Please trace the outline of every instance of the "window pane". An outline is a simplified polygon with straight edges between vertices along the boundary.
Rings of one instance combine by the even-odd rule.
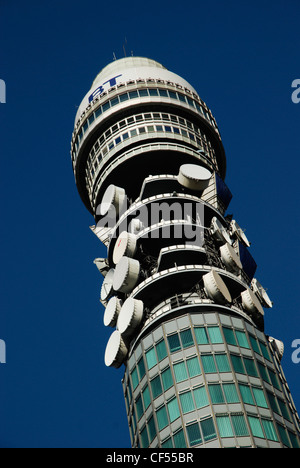
[[[185,393],[179,395],[183,413],[185,414],[190,412],[194,410],[195,408],[194,402],[193,400],[191,391],[189,391]]]
[[[253,416],[248,416],[248,419],[253,436],[261,438],[264,438],[264,436],[259,418],[257,418]]]
[[[174,398],[174,399],[167,403],[168,410],[171,423],[180,417],[180,413],[178,404],[177,399],[178,398]]]
[[[172,438],[169,438],[162,443],[162,448],[173,448],[173,445]]]
[[[258,366],[261,377],[263,380],[269,383],[271,383],[270,380],[269,375],[267,371],[266,367],[259,362],[258,361]]]
[[[168,419],[166,408],[164,406],[161,408],[156,412],[158,424],[159,430],[161,430],[165,428],[169,424]]]
[[[235,372],[243,374],[245,374],[245,372],[242,360],[240,356],[232,355],[231,356],[232,364],[235,371]]]
[[[197,423],[187,426],[187,431],[190,444],[191,448],[192,447],[201,443],[202,443],[202,440],[198,423]]]
[[[144,376],[146,372],[145,369],[144,359],[142,357],[141,359],[138,363],[138,367],[140,379],[141,380]]]
[[[223,327],[223,331],[225,338],[226,342],[229,344],[237,346],[237,343],[234,334],[233,330],[225,327]]]
[[[271,361],[271,360],[268,348],[267,347],[264,343],[260,342],[259,343],[263,356],[268,360]]]
[[[278,441],[278,438],[276,433],[275,428],[272,421],[268,420],[262,419],[262,424],[265,431],[266,436],[268,440],[277,441]]]
[[[120,102],[123,102],[129,99],[128,94],[126,93],[124,94],[123,94],[119,96],[120,98]]]
[[[217,423],[219,431],[221,437],[233,437],[233,432],[229,416],[217,416]]]
[[[159,376],[158,376],[151,381],[151,385],[153,396],[154,399],[158,397],[158,396],[162,394],[162,388],[161,381]]]
[[[257,406],[261,407],[268,408],[268,405],[265,398],[264,393],[262,389],[257,388],[253,387],[255,388],[252,388],[254,396]]]
[[[282,416],[289,421],[291,421],[290,415],[286,405],[285,402],[278,398],[278,403],[281,410]]]
[[[286,431],[284,427],[279,424],[277,424],[277,426],[280,436],[282,443],[288,447],[291,448],[290,442]]]
[[[191,330],[189,329],[190,330],[186,330],[180,333],[182,344],[182,345],[184,349],[194,345],[194,341],[193,339]]]
[[[188,379],[188,377],[186,367],[184,362],[179,363],[174,365],[175,378],[177,383],[181,382],[187,379]]]
[[[146,409],[150,406],[151,402],[151,400],[149,388],[147,385],[142,392],[144,404],[145,409]]]
[[[138,96],[138,92],[136,91],[133,91],[129,92],[129,98],[132,99],[137,98]]]
[[[229,362],[227,356],[224,354],[216,354],[215,357],[217,365],[219,372],[230,372],[231,370]]]
[[[132,372],[131,376],[132,378],[133,389],[135,390],[137,387],[139,383],[138,375],[137,373],[137,369],[135,368]]]
[[[244,385],[240,384],[239,386],[242,397],[243,402],[247,404],[254,405],[254,401],[252,396],[251,389],[246,385]]]
[[[158,90],[156,89],[149,89],[149,92],[150,96],[158,96]]]
[[[214,425],[213,420],[212,418],[209,418],[205,420],[200,422],[203,435],[204,439],[204,441],[208,441],[216,437],[216,434]]]
[[[205,373],[212,373],[217,372],[217,370],[215,364],[214,359],[212,355],[203,355],[201,357],[204,370]]]
[[[240,347],[250,349],[250,347],[245,333],[241,331],[236,331],[236,335],[238,342],[240,346]]]
[[[152,369],[157,363],[157,359],[155,351],[155,349],[153,348],[146,352],[146,358],[147,362],[148,370]]]
[[[236,436],[247,436],[249,433],[245,420],[244,415],[240,414],[236,414],[238,415],[231,415],[231,418],[235,433]]]
[[[201,409],[203,407],[207,406],[209,403],[206,390],[204,386],[199,388],[198,388],[193,391],[197,409]]]
[[[148,448],[149,446],[149,441],[147,431],[147,426],[145,426],[141,433],[141,444],[142,448]]]
[[[192,378],[196,376],[201,375],[201,371],[199,361],[197,357],[192,358],[187,360],[187,365],[188,371],[190,378]]]
[[[143,416],[144,412],[142,400],[140,395],[136,401],[136,408],[137,414],[137,418],[139,421],[142,416]]]
[[[171,353],[180,350],[181,348],[179,337],[177,333],[176,334],[169,336],[168,335],[168,340]]]
[[[186,443],[184,435],[184,431],[182,430],[181,430],[175,434],[173,438],[174,438],[174,444],[175,448],[186,448]]]
[[[157,353],[159,361],[163,360],[167,355],[167,351],[165,342],[166,341],[162,340],[156,346]]]
[[[249,334],[251,344],[254,351],[260,355],[261,355],[261,351],[258,345],[257,339],[250,335]]]
[[[168,368],[162,372],[162,378],[163,386],[165,391],[172,387],[173,385],[173,380],[170,368]]]
[[[214,385],[208,385],[209,391],[211,398],[213,404],[218,404],[223,403],[225,402],[222,390],[221,385],[217,384],[212,384]]]
[[[223,341],[219,327],[208,327],[208,333],[212,344],[224,343],[223,342]]]
[[[149,421],[148,420],[148,425],[150,440],[152,442],[156,435],[156,429],[154,420],[153,415]]]
[[[227,403],[236,403],[240,401],[239,399],[235,385],[236,384],[223,384],[223,389]]]
[[[194,329],[195,333],[197,342],[200,346],[202,344],[207,344],[209,343],[207,333],[204,327],[197,327]]]
[[[253,359],[244,358],[244,363],[246,368],[246,372],[250,375],[256,377],[258,377],[258,374],[256,368],[255,363]]]

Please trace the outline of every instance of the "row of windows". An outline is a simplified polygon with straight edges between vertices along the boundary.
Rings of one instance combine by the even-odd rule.
[[[153,112],[155,113],[150,113],[138,114],[134,116],[131,116],[115,124],[111,127],[103,134],[100,137],[95,143],[90,153],[88,160],[89,165],[99,153],[100,148],[107,142],[108,144],[114,134],[118,133],[124,129],[144,122],[146,123],[150,121],[162,121],[175,123],[177,125],[186,129],[185,133],[183,132],[183,136],[187,136],[187,132],[193,132],[201,143],[205,151],[208,151],[208,146],[211,150],[211,144],[208,140],[206,135],[198,126],[183,118],[172,114]],[[76,158],[77,145],[75,145],[75,150],[73,154],[73,159]]]
[[[115,106],[120,103],[123,103],[129,100],[138,98],[149,97],[165,97],[182,102],[182,103],[186,104],[195,109],[207,120],[216,128],[217,128],[215,121],[209,113],[197,101],[186,96],[178,92],[172,91],[165,89],[159,89],[151,88],[147,89],[135,90],[128,92],[122,94],[108,101],[104,104],[98,107],[96,111],[90,115],[90,116],[83,124],[81,128],[75,141],[75,145],[78,147],[81,140],[91,124],[100,116],[111,108]]]
[[[157,132],[161,132],[175,134],[188,138],[193,142],[197,144],[199,148],[203,149],[205,146],[204,142],[198,137],[190,132],[180,128],[167,125],[150,125],[152,126],[141,127],[133,129],[124,133],[120,135],[109,143],[108,145],[101,148],[101,152],[97,152],[97,157],[93,161],[93,165],[90,163],[87,164],[87,175],[88,177],[90,172],[92,177],[93,177],[98,166],[101,161],[106,155],[110,151],[117,146],[123,142],[138,135],[151,134]]]
[[[264,439],[275,442],[281,441],[284,445],[290,448],[300,448],[299,441],[296,435],[290,431],[286,430],[281,424],[276,423],[276,426],[270,419],[250,414],[245,418],[244,413],[216,414],[216,422],[218,431],[221,438],[244,437],[249,436],[249,428],[253,437]],[[217,435],[213,418],[209,417],[199,421],[186,425],[186,432],[190,448],[209,441],[215,439]],[[165,407],[162,407],[156,414],[159,427],[163,428],[168,425],[168,414],[170,419],[176,418],[179,410],[172,399],[168,408],[168,413]],[[146,449],[156,437],[156,429],[153,415],[141,432],[140,436],[141,446]],[[186,441],[183,429],[179,429],[175,434],[162,442],[162,448],[187,448]]]

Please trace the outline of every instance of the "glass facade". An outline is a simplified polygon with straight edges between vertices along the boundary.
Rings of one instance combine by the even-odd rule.
[[[218,312],[198,314],[196,306],[190,313],[159,325],[143,337],[132,353],[127,366],[123,382],[127,413],[133,447],[171,448],[198,447],[287,447],[300,448],[297,432],[297,417],[286,385],[279,381],[276,370],[278,362],[265,335],[249,322],[242,318]]]

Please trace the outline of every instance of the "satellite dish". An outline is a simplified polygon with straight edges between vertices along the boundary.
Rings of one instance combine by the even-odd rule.
[[[202,191],[206,189],[209,184],[212,174],[209,170],[204,167],[197,165],[189,164],[185,164],[180,167],[180,171],[178,177],[178,182],[183,186],[188,189],[198,191]]]
[[[103,216],[110,215],[113,217],[115,214],[117,217],[120,213],[125,203],[126,199],[126,194],[124,189],[114,185],[110,185],[105,192],[100,206],[100,215]]]
[[[144,229],[144,224],[137,218],[135,219],[133,219],[129,225],[129,229],[130,233],[136,235]]]
[[[110,269],[104,279],[101,290],[101,301],[106,302],[111,296],[113,292],[113,283],[115,271],[114,269]]]
[[[245,310],[250,313],[258,313],[263,316],[264,316],[264,311],[257,297],[251,289],[247,288],[246,290],[241,293],[242,303]]]
[[[220,275],[214,270],[205,275],[203,277],[205,291],[210,299],[218,303],[224,304],[232,302],[232,298],[230,293],[226,285]]]
[[[252,288],[254,292],[258,297],[261,301],[264,307],[265,306],[267,308],[271,308],[273,307],[273,303],[269,297],[266,291],[258,281],[258,280],[254,278],[251,283]]]
[[[235,235],[240,240],[248,247],[250,247],[251,244],[248,239],[244,232],[240,227],[235,220],[232,220],[230,226],[232,234]]]
[[[121,310],[122,305],[120,300],[116,297],[112,297],[114,298],[111,298],[107,305],[104,316],[104,325],[108,327],[115,327],[117,323],[119,314]]]
[[[137,283],[139,278],[140,272],[140,265],[139,261],[127,257],[123,257],[118,264],[116,268],[113,283],[113,290],[125,293],[129,293],[133,290]]]
[[[109,270],[109,267],[107,259],[103,258],[98,258],[96,259],[95,259],[93,263],[94,263],[100,272],[104,277],[106,276]]]
[[[117,240],[114,250],[113,255],[113,263],[118,264],[121,259],[121,258],[125,256],[131,258],[135,255],[137,247],[137,237],[133,234],[127,233],[129,232],[123,231],[125,232],[122,232]]]
[[[211,226],[211,233],[214,238],[219,242],[223,244],[227,243],[231,245],[232,243],[230,236],[226,229],[219,220],[215,217],[212,219]]]
[[[124,362],[128,354],[128,350],[124,341],[119,331],[115,330],[111,336],[108,342],[105,353],[105,363],[107,367],[113,367],[119,369]]]
[[[117,323],[117,327],[123,337],[130,337],[136,330],[139,326],[142,320],[143,316],[144,309],[144,305],[142,301],[133,299],[134,298],[128,298],[125,302],[121,310]]]
[[[272,343],[276,350],[279,356],[280,361],[281,360],[284,354],[284,343],[280,340],[276,339],[272,337],[269,337],[269,341]]]
[[[230,272],[234,272],[235,273],[242,269],[242,264],[239,257],[233,247],[228,243],[227,243],[220,247],[220,251],[221,257],[226,267]]]

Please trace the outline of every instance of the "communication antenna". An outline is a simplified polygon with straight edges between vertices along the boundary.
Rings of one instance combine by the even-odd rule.
[[[123,45],[124,57],[127,57],[126,49],[127,43],[127,39],[125,36],[125,41]]]
[[[117,60],[115,52],[113,52],[113,60],[116,61]]]

